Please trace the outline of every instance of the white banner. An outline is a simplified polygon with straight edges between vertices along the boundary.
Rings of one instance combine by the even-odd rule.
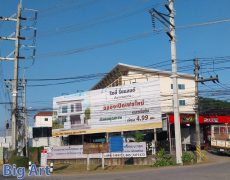
[[[87,154],[83,154],[83,145],[77,145],[75,146],[68,146],[50,147],[46,147],[48,155],[47,159],[76,159],[87,158]],[[123,152],[115,153],[104,153],[104,157],[107,158],[114,157],[112,158],[129,157],[146,157],[146,142],[131,142],[129,143],[124,143],[124,150]],[[90,158],[100,158],[102,157],[101,153],[99,154],[90,154]]]
[[[63,121],[71,122],[71,128],[76,130],[76,129],[89,131],[91,129],[102,129],[111,128],[115,127],[122,130],[126,130],[124,127],[129,127],[127,130],[135,130],[135,128],[143,126],[143,129],[147,129],[153,127],[155,124],[159,129],[162,125],[161,114],[160,91],[160,85],[159,80],[149,81],[149,82],[133,84],[124,86],[120,86],[114,87],[91,91],[58,97],[54,98],[53,103],[53,107],[55,111],[56,111],[60,121],[65,122]],[[146,125],[151,124],[151,127]]]

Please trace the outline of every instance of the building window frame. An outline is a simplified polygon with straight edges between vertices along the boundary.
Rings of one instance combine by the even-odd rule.
[[[80,102],[76,103],[75,104],[75,111],[77,112],[81,112],[82,110],[82,103]]]
[[[178,84],[178,89],[181,90],[185,90],[185,84]]]
[[[179,102],[179,106],[186,106],[186,101],[184,99],[180,99]]]
[[[71,104],[70,106],[71,112],[74,112],[74,104]]]
[[[69,106],[65,105],[61,107],[61,112],[64,113],[68,113],[68,107]]]
[[[181,90],[185,90],[185,84],[178,84],[178,89]],[[171,89],[173,89],[173,84],[171,84]]]

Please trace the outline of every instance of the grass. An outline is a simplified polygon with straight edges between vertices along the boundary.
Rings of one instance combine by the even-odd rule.
[[[59,174],[59,175],[63,174],[67,175],[66,174],[72,175],[70,174],[83,174],[88,173],[86,174],[93,173],[99,173],[115,172],[128,171],[132,171],[144,169],[151,168],[151,166],[149,165],[129,165],[121,166],[123,165],[109,166],[105,166],[105,167],[104,171],[101,166],[102,165],[91,165],[89,171],[87,171],[86,166],[85,164],[63,164],[59,163],[61,164],[54,164],[54,174]]]

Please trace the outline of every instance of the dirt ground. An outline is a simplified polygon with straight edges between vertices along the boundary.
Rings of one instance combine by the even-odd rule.
[[[93,173],[108,173],[112,171],[113,172],[132,171],[139,170],[155,168],[155,167],[148,165],[142,166],[144,165],[135,165],[115,166],[105,166],[105,167],[104,171],[101,166],[102,165],[95,166],[97,165],[91,166],[89,171],[87,171],[86,165],[66,164],[55,164],[54,169],[54,174],[59,175],[64,175],[79,174],[83,174],[88,173],[86,174]],[[205,151],[204,153],[206,154],[207,160],[200,163],[200,164],[215,163],[219,163],[226,162],[230,160],[230,158],[229,156],[212,153]]]

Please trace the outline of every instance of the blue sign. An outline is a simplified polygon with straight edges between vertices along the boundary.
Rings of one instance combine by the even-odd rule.
[[[109,144],[110,152],[122,152],[123,150],[123,137],[119,136],[113,136],[109,138]]]

